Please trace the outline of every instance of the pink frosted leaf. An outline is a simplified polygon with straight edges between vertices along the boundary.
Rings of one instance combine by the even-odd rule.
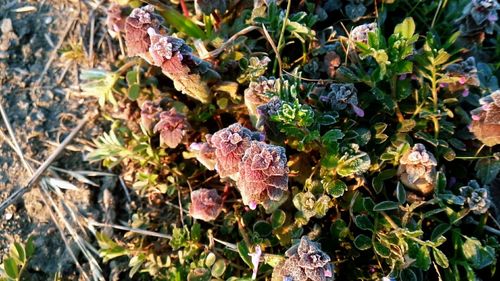
[[[208,189],[202,188],[197,190],[196,190],[191,193],[191,205],[189,209],[189,213],[193,218],[202,220],[207,221],[211,221],[215,220],[220,213],[222,209],[222,198],[220,197],[215,189]]]
[[[161,112],[159,119],[161,120],[154,126],[154,133],[160,132],[160,143],[163,147],[165,145],[171,148],[175,148],[182,140],[189,126],[186,119],[184,115],[178,114],[174,108],[173,108],[168,111]]]

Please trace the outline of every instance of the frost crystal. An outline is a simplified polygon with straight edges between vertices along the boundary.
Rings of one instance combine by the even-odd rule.
[[[489,197],[488,187],[486,186],[482,188],[480,186],[475,180],[470,180],[467,186],[460,187],[461,196],[463,196],[471,211],[475,214],[483,214],[487,212],[491,204]]]
[[[271,116],[278,114],[283,105],[283,101],[278,98],[280,97],[274,96],[268,103],[261,105],[257,107],[258,117],[256,127],[258,128],[263,127],[267,135],[278,135],[279,131],[275,124],[273,124],[271,120]]]
[[[459,82],[449,84],[448,89],[452,92],[460,91],[465,90],[470,86],[474,86],[478,87],[480,84],[479,78],[478,78],[476,65],[474,57],[470,57],[465,60],[461,62],[452,64],[446,67],[446,74],[451,77],[459,78]]]
[[[375,23],[370,23],[368,24],[364,24],[357,26],[350,31],[349,37],[352,41],[357,42],[367,43],[368,41],[368,33],[370,32],[374,32],[377,28],[377,24]]]
[[[159,115],[161,111],[161,107],[157,105],[151,101],[146,101],[142,104],[141,109],[141,123],[145,130],[149,132],[151,132],[153,128],[153,127],[158,121]]]
[[[256,81],[250,82],[249,86],[244,92],[244,96],[245,104],[248,109],[250,116],[254,119],[258,116],[258,112],[257,107],[266,104],[271,99],[265,94],[268,92],[276,92],[276,83],[275,85],[276,80],[273,78],[268,79],[265,77],[261,77]],[[253,120],[251,121],[257,121]]]
[[[488,146],[493,146],[500,143],[500,90],[497,90],[489,95],[480,99],[481,106],[471,112],[472,118],[472,122],[470,127],[470,131],[483,143]]]
[[[358,105],[357,91],[353,84],[337,84],[335,83],[330,85],[330,90],[324,92],[320,94],[319,99],[322,103],[326,105],[330,109],[336,111],[344,110],[348,107],[350,107],[354,113],[361,117],[364,117],[364,112]]]
[[[211,144],[207,143],[192,143],[189,147],[191,151],[196,153],[196,159],[209,170],[214,170],[215,168],[216,162],[215,153],[215,149]],[[207,135],[207,138],[209,138],[209,135]]]
[[[288,175],[289,169],[287,166],[287,160],[284,147],[270,145],[263,142],[252,141],[250,145],[246,150],[239,166],[239,177],[237,185],[242,197],[244,205],[254,206],[272,201],[280,201],[288,189]]]
[[[189,213],[193,218],[198,219],[205,221],[211,221],[215,220],[220,213],[222,209],[222,200],[215,189],[208,189],[203,188],[196,190],[191,193],[191,205],[189,209]]]
[[[208,142],[212,144],[215,148],[216,168],[221,178],[230,177],[235,180],[238,178],[238,174],[240,162],[244,154],[246,149],[250,147],[250,142],[261,138],[260,134],[254,133],[248,129],[243,127],[239,123],[235,123],[226,128],[219,130],[210,137],[207,137]]]
[[[484,32],[488,34],[492,34],[496,23],[498,19],[498,10],[500,10],[500,4],[495,0],[472,0],[464,9],[461,17],[457,20],[460,24],[460,29],[461,35],[469,37],[477,35]]]
[[[333,276],[331,260],[329,256],[320,249],[320,244],[312,241],[307,236],[303,236],[299,244],[291,247],[285,254],[287,259],[276,266],[272,275],[272,281],[281,281],[285,280],[290,281],[329,281],[334,280]]]
[[[398,170],[398,175],[405,186],[423,194],[429,194],[434,188],[434,182],[436,171],[437,162],[434,156],[429,152],[428,152],[423,144],[418,143],[413,146],[412,150],[407,151],[401,158]]]
[[[140,56],[149,62],[151,61],[148,51],[150,44],[150,39],[147,30],[150,28],[158,30],[160,26],[160,21],[153,13],[153,7],[149,5],[139,8],[135,8],[125,21],[125,41],[129,56]]]
[[[159,121],[154,127],[154,133],[160,132],[160,146],[167,146],[171,148],[175,148],[182,140],[186,133],[186,130],[190,127],[184,115],[178,114],[174,108],[172,108],[168,111],[161,112],[159,117]]]

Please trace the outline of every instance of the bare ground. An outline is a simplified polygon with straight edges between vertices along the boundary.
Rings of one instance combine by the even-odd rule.
[[[79,69],[93,67],[108,68],[109,57],[101,57],[102,53],[110,54],[109,48],[114,48],[103,28],[103,1],[74,1],[52,0],[42,1],[0,0],[0,100],[14,129],[16,138],[31,166],[36,169],[59,145],[80,120],[85,118],[89,120],[77,137],[52,165],[67,170],[97,170],[83,160],[89,144],[88,140],[98,135],[100,126],[96,126],[97,104],[79,95]],[[57,274],[65,280],[79,280],[79,275],[47,207],[40,196],[39,186],[35,186],[0,215],[0,262],[14,241],[23,242],[30,236],[35,236],[36,254],[29,264],[30,280],[50,280]],[[30,175],[23,167],[18,157],[6,140],[0,137],[0,202],[4,201],[12,191],[24,187],[30,179]],[[52,178],[60,176],[78,186],[78,191],[64,190],[62,197],[56,200],[72,205],[80,212],[98,218],[102,212],[98,202],[99,188],[80,183],[61,172],[49,174]],[[75,250],[73,241],[65,230],[65,236]],[[85,261],[75,249],[77,255],[85,268]],[[0,128],[7,135],[3,119]]]

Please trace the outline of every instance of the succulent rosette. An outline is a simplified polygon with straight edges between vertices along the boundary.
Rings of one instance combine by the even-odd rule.
[[[491,205],[491,201],[489,195],[489,191],[487,186],[481,187],[476,180],[470,180],[467,186],[460,187],[460,192],[462,197],[464,197],[465,201],[472,212],[477,215],[486,213]]]
[[[432,153],[428,152],[423,144],[417,143],[413,147],[412,149],[403,154],[399,162],[399,165],[397,173],[400,179],[405,186],[424,195],[430,194],[434,189],[435,185],[435,181],[437,161],[436,160]]]
[[[207,141],[212,144],[215,149],[216,166],[215,167],[221,178],[229,177],[236,181],[238,177],[239,167],[242,158],[247,148],[249,148],[252,140],[261,140],[261,135],[253,132],[238,123],[236,123],[218,131],[211,136],[207,136]]]
[[[303,236],[298,245],[295,245],[285,252],[286,259],[277,265],[274,269],[272,276],[272,281],[330,281],[334,280],[331,259],[326,253],[321,250],[320,244],[312,241],[306,236]]]
[[[263,142],[253,141],[246,150],[239,166],[239,175],[237,187],[241,194],[244,204],[253,209],[259,204],[267,204],[271,201],[280,201],[283,197],[288,189],[288,175],[289,169],[287,166],[287,160],[285,150],[283,147],[267,144]]]
[[[158,122],[153,129],[155,133],[160,133],[160,146],[166,146],[170,148],[175,148],[180,143],[181,143],[186,133],[190,126],[186,119],[185,115],[179,114],[173,107],[169,111],[165,111],[160,113]]]
[[[480,99],[479,101],[481,106],[471,112],[472,118],[472,122],[470,126],[470,130],[475,136],[475,137],[488,146],[492,146],[500,144],[500,90],[497,90],[489,95]]]
[[[205,221],[212,221],[216,219],[220,213],[222,209],[222,199],[219,195],[215,189],[208,189],[202,188],[197,190],[196,190],[191,193],[191,204],[189,210],[189,215],[196,219],[199,219]]]

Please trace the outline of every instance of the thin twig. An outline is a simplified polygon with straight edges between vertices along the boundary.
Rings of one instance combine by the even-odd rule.
[[[16,152],[20,156],[24,166],[32,174],[31,178],[26,186],[15,191],[3,202],[0,205],[0,214],[9,206],[14,203],[27,191],[34,185],[37,183],[40,177],[49,167],[52,163],[63,151],[66,145],[73,139],[87,121],[85,117],[78,125],[64,140],[60,145],[43,163],[34,173],[30,166],[25,160],[21,150],[15,140],[14,136],[12,131],[11,139],[14,140],[14,145],[17,147]],[[13,130],[12,129],[9,124],[6,116],[4,116],[5,113],[0,102],[0,110],[5,123],[9,131]]]
[[[172,235],[166,234],[150,231],[136,228],[132,228],[124,226],[114,224],[100,223],[90,219],[87,219],[87,222],[90,226],[107,227],[123,230],[132,232],[144,235],[162,238],[168,239],[172,239]]]
[[[204,59],[213,58],[217,57],[220,53],[226,50],[228,46],[234,42],[237,38],[245,34],[258,29],[260,28],[256,26],[249,26],[236,33],[227,40],[218,48],[205,54],[202,54],[201,58]]]

